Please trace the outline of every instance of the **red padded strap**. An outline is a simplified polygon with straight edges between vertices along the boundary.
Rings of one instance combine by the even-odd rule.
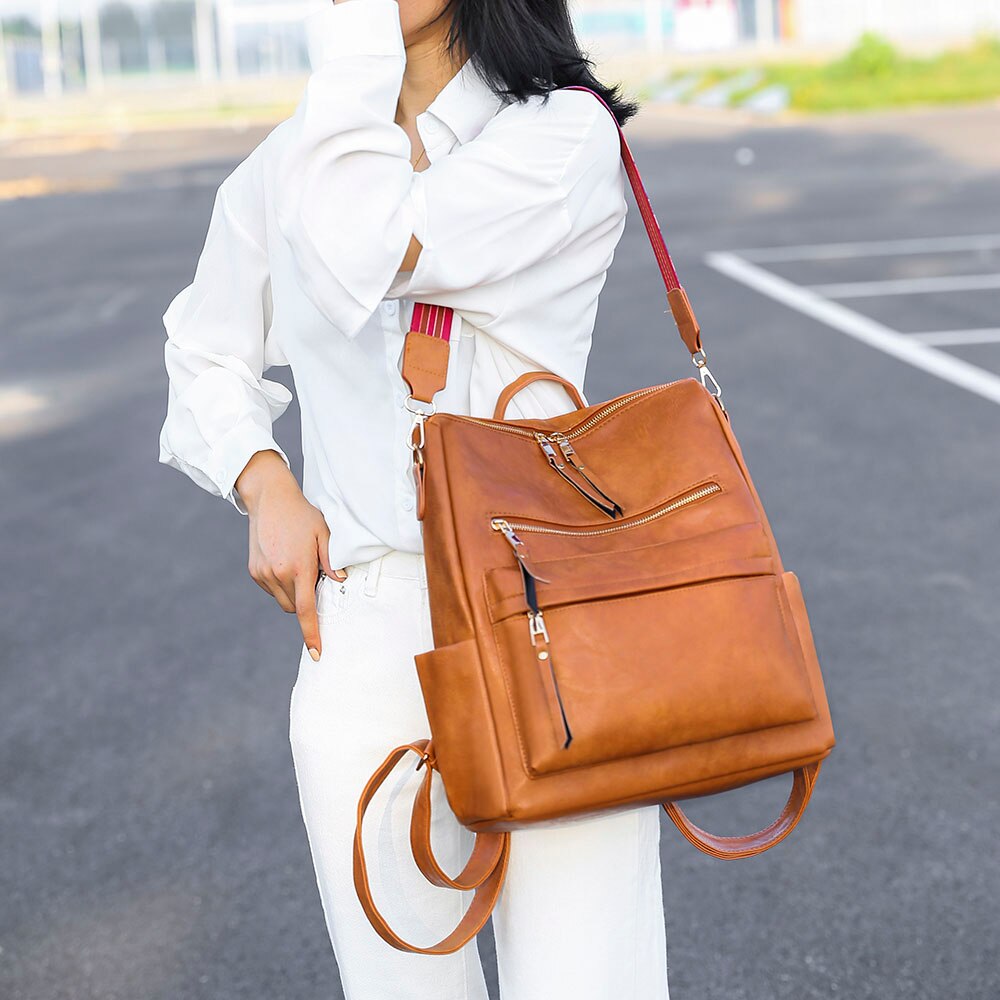
[[[622,159],[651,245],[657,260],[667,292],[681,287],[677,274],[650,201],[645,189],[634,158],[622,129],[615,119],[620,139]],[[613,116],[613,112],[610,107],[598,93],[584,86],[573,85],[561,89],[586,91],[598,99]]]
[[[437,337],[446,341],[450,341],[454,312],[452,308],[418,302],[414,306],[413,315],[410,330]]]

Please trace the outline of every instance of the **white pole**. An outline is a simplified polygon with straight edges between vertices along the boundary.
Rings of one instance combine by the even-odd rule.
[[[768,46],[775,44],[775,25],[773,0],[756,0],[755,12],[757,44]]]
[[[104,85],[101,33],[98,6],[98,0],[83,0],[81,15],[81,26],[83,41],[87,92],[94,94],[103,93]]]
[[[218,17],[219,27],[220,67],[223,80],[228,83],[234,81],[238,74],[238,68],[236,30],[231,0],[218,0],[216,9]]]
[[[194,30],[196,42],[196,59],[199,77],[203,83],[211,83],[218,79],[217,58],[211,0],[196,0]]]
[[[49,98],[58,98],[62,93],[62,65],[61,46],[58,13],[58,0],[42,0],[40,13],[42,25],[42,65],[45,96]]]
[[[662,52],[664,48],[663,25],[663,0],[645,0],[644,9],[646,47],[649,52]]]
[[[8,69],[6,55],[6,41],[4,33],[2,16],[0,16],[0,97],[5,103],[10,95],[11,90],[8,73]]]

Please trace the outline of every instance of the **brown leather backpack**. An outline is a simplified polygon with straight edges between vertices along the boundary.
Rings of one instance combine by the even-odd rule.
[[[509,830],[547,819],[660,802],[683,834],[700,849],[719,858],[747,857],[769,849],[790,833],[806,808],[820,765],[836,742],[800,584],[784,565],[707,362],[697,322],[671,261],[623,133],[622,158],[666,285],[669,306],[700,376],[639,389],[605,403],[585,406],[575,387],[549,372],[527,372],[503,390],[492,419],[433,411],[433,395],[446,384],[451,312],[419,303],[404,346],[403,371],[415,416],[412,440],[435,648],[414,657],[433,737],[395,748],[368,783],[359,803],[354,848],[354,880],[364,910],[381,937],[402,951],[447,954],[465,945],[486,922],[502,886],[510,850]],[[371,899],[361,838],[364,810],[397,762],[412,750],[426,773],[413,808],[411,840],[417,865],[431,883],[476,893],[455,931],[433,947],[413,947],[394,934]],[[792,792],[778,820],[750,837],[717,837],[691,824],[675,801],[724,791],[790,771]],[[438,770],[458,821],[478,834],[465,870],[451,878],[437,865],[430,848],[430,781]],[[549,419],[505,421],[505,409],[516,392],[538,378],[564,383],[579,409]]]

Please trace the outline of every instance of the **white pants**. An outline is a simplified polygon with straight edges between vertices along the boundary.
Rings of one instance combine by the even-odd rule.
[[[291,696],[289,733],[299,796],[325,918],[347,1000],[487,1000],[487,991],[475,941],[448,957],[402,953],[382,941],[370,925],[357,899],[352,876],[352,848],[358,798],[368,778],[395,745],[431,735],[412,656],[433,647],[423,555],[395,550],[368,563],[348,566],[344,584],[325,576],[316,584],[323,652],[317,663],[303,650]],[[647,806],[586,818],[574,817],[512,831],[509,873],[492,918],[502,1000],[668,1000],[666,950],[659,852],[660,806]],[[366,815],[364,841],[375,902],[398,933],[420,947],[436,942],[455,926],[472,895],[430,885],[415,867],[408,840],[410,806],[424,772],[415,770],[416,757],[408,754],[380,790]],[[457,875],[470,853],[474,835],[456,820],[438,779],[434,783],[432,845],[445,871]]]

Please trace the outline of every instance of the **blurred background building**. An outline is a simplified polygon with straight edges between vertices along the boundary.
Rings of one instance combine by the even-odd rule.
[[[301,22],[322,0],[0,0],[0,98],[33,95],[57,96],[73,92],[101,93],[105,88],[195,86],[253,78],[299,75],[308,68],[308,50]],[[874,31],[901,45],[940,45],[1000,30],[999,0],[775,0],[576,0],[575,12],[579,35],[600,53],[643,52],[691,53],[792,46],[835,47],[851,43],[863,32]]]

